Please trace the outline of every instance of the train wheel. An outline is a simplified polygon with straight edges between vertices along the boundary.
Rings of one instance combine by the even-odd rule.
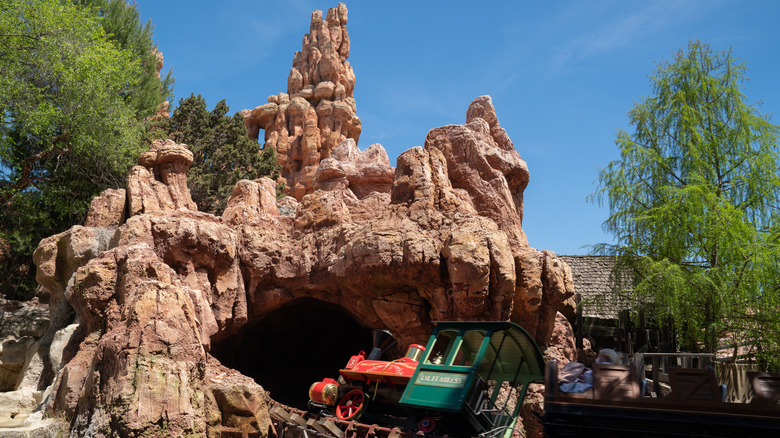
[[[336,415],[339,419],[346,420],[356,420],[360,418],[364,411],[367,403],[367,398],[361,389],[355,389],[345,394],[338,403],[336,409]]]
[[[424,433],[428,433],[433,432],[436,426],[436,420],[431,417],[426,417],[419,421],[418,426],[418,430]]]

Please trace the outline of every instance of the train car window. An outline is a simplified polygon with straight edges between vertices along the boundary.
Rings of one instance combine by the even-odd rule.
[[[458,330],[445,330],[438,333],[437,337],[426,359],[425,363],[430,364],[443,364],[447,357],[454,341],[458,334]]]
[[[494,332],[491,337],[488,349],[479,367],[478,372],[481,376],[487,380],[507,381],[513,384],[523,372],[527,373],[529,364],[526,358],[521,345],[516,338],[504,332]]]
[[[463,333],[462,341],[456,354],[452,365],[463,366],[470,366],[474,365],[478,353],[481,345],[486,334],[485,330],[470,330]]]

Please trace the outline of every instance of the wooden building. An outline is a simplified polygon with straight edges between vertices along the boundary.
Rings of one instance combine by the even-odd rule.
[[[578,347],[582,347],[582,339],[590,339],[593,349],[612,348],[629,355],[639,352],[668,352],[676,349],[675,335],[668,330],[661,329],[657,323],[646,317],[642,308],[632,300],[630,290],[620,290],[612,279],[613,271],[616,265],[616,259],[612,256],[586,255],[559,255],[558,257],[570,266],[575,287],[577,306],[577,316],[571,322],[574,328]],[[622,279],[623,285],[630,284],[630,272],[625,272]]]

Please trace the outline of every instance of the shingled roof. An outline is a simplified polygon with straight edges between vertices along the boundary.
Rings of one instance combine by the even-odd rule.
[[[593,255],[558,255],[559,259],[568,264],[571,269],[576,293],[580,294],[580,300],[582,307],[582,316],[587,317],[595,317],[605,319],[617,319],[619,311],[630,308],[628,301],[616,293],[610,281],[610,275],[616,264],[616,257]]]

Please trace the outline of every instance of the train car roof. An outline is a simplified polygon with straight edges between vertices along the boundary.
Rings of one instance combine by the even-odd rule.
[[[536,381],[544,378],[544,358],[537,344],[527,331],[517,324],[507,321],[433,321],[435,335],[438,331],[449,330],[483,330],[493,332],[491,344],[482,361],[482,365],[495,367],[492,371],[493,375],[499,374],[504,376],[504,380],[514,380],[513,376],[521,368],[524,381]],[[495,360],[497,354],[499,360]],[[497,336],[498,332],[502,336]],[[522,367],[518,367],[522,362]]]

